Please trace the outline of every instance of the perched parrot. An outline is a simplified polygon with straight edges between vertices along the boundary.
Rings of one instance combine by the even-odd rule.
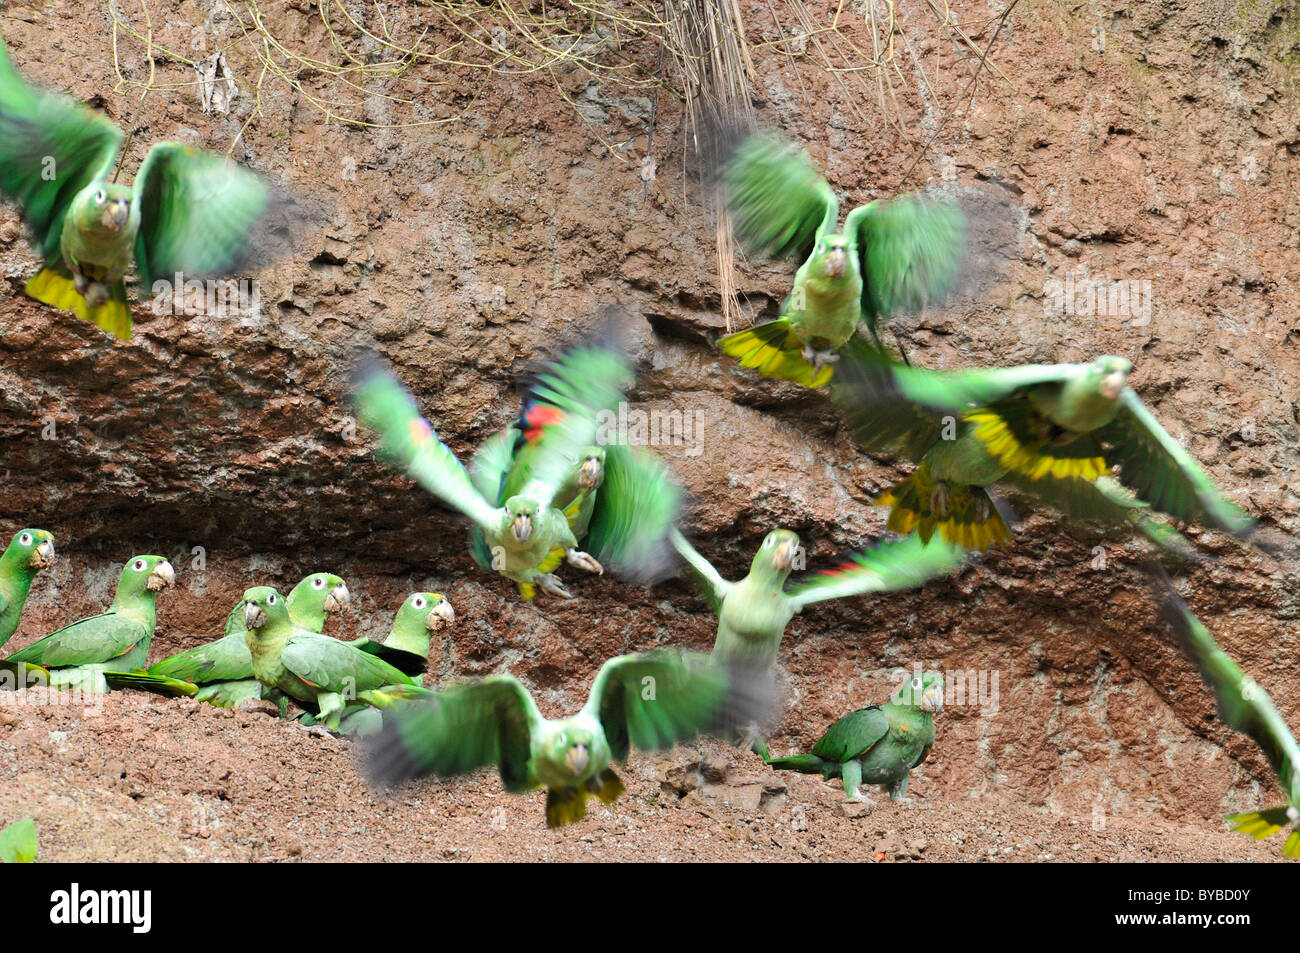
[[[370,769],[377,783],[392,784],[421,775],[453,776],[496,765],[507,793],[521,793],[547,787],[546,822],[553,829],[583,818],[590,795],[609,805],[623,793],[624,785],[610,767],[611,760],[626,761],[631,747],[657,751],[702,734],[725,734],[765,713],[769,698],[702,657],[670,648],[616,657],[606,662],[597,675],[586,703],[578,714],[557,720],[543,717],[529,691],[511,675],[496,675],[392,706],[384,712],[382,732],[370,742]]]
[[[245,700],[262,698],[262,685],[253,675],[252,661],[243,624],[242,600],[231,612],[226,624],[226,635],[212,642],[177,653],[154,664],[143,672],[108,672],[105,676],[113,687],[154,688],[162,691],[178,680],[198,687],[193,697],[222,708],[235,708]],[[288,614],[293,625],[311,632],[322,632],[329,614],[343,610],[351,601],[349,590],[341,577],[326,573],[313,573],[299,582],[286,598]]]
[[[1235,830],[1257,839],[1266,839],[1289,825],[1292,829],[1281,850],[1285,857],[1300,857],[1300,747],[1266,691],[1243,671],[1221,648],[1213,636],[1180,598],[1161,569],[1163,580],[1162,616],[1200,672],[1202,678],[1216,698],[1220,718],[1226,724],[1253,739],[1266,756],[1286,797],[1286,802],[1276,807],[1230,815],[1225,819]]]
[[[503,435],[493,437],[477,460],[473,479],[419,413],[413,400],[385,368],[372,362],[360,370],[354,396],[359,418],[381,436],[379,454],[400,467],[425,488],[467,517],[484,534],[475,557],[517,583],[525,598],[532,598],[537,588],[567,598],[569,594],[553,572],[563,561],[595,574],[605,571],[601,560],[581,549],[557,496],[584,465],[582,455],[601,432],[601,421],[613,415],[633,377],[625,357],[611,346],[595,344],[572,348],[546,366],[534,385],[522,444]],[[597,502],[589,535],[616,570],[637,578],[637,560],[652,552],[666,533],[675,512],[677,492],[660,464],[647,454],[628,454],[629,465],[615,493],[606,474],[602,494],[610,497],[607,507]]]
[[[33,581],[37,573],[51,564],[55,555],[54,537],[45,530],[30,528],[18,531],[0,558],[0,648],[10,639],[16,630]]]
[[[155,143],[144,158],[132,187],[111,181],[124,133],[109,118],[68,97],[29,87],[13,67],[0,40],[0,194],[19,206],[46,265],[26,286],[27,293],[43,303],[72,312],[124,340],[130,338],[132,322],[123,279],[134,260],[143,289],[152,289],[157,280],[202,279],[229,273],[248,257],[250,234],[270,204],[270,189],[262,178],[220,156],[174,142]]]
[[[830,380],[838,350],[850,340],[861,321],[880,347],[878,324],[900,310],[916,310],[942,299],[957,281],[965,242],[965,217],[955,203],[911,194],[875,201],[850,210],[842,232],[837,232],[839,205],[834,192],[806,153],[766,132],[743,137],[725,164],[721,176],[725,202],[741,245],[754,253],[804,259],[778,319],[719,339],[721,350],[764,375],[819,388]]]
[[[409,676],[418,677],[426,671],[432,635],[455,622],[454,608],[443,594],[428,592],[416,592],[407,598],[397,612],[387,637],[379,640],[363,638],[347,643],[360,650],[383,660]]]
[[[934,371],[900,365],[862,345],[843,361],[832,392],[859,442],[868,450],[895,452],[918,465],[911,476],[875,500],[892,507],[887,528],[902,534],[916,529],[927,542],[936,531],[948,541],[979,551],[1012,536],[986,489],[994,484],[1009,486],[1071,518],[1103,525],[1131,525],[1166,550],[1187,556],[1194,548],[1176,529],[1152,517],[1152,510],[1245,536],[1254,521],[1223,495],[1185,449],[1166,432],[1127,383],[1132,364],[1124,358],[1107,356],[1082,364],[1032,365],[1017,368]]]
[[[739,582],[729,582],[675,529],[671,541],[695,573],[701,592],[719,616],[713,659],[754,671],[772,671],[786,626],[808,604],[835,598],[918,587],[935,577],[954,573],[964,562],[965,554],[959,547],[943,545],[928,546],[915,536],[882,543],[861,553],[848,555],[840,566],[807,577],[787,591],[785,584],[801,550],[799,536],[792,531],[780,529],[769,532],[752,562],[749,574]]]
[[[78,686],[105,692],[108,686],[103,674],[108,669],[130,669],[142,667],[147,658],[156,623],[155,599],[158,592],[175,584],[175,575],[171,564],[161,556],[141,555],[129,560],[120,575],[114,600],[107,612],[72,623],[8,657],[9,662],[35,663],[51,670],[51,684],[62,687]]]
[[[934,715],[942,709],[944,689],[941,674],[928,672],[916,674],[898,690],[889,702],[860,709],[842,717],[827,730],[814,746],[811,753],[778,758],[764,758],[774,768],[812,774],[821,773],[825,779],[841,777],[846,801],[864,801],[858,790],[862,783],[884,785],[892,801],[905,798],[910,771],[925,760],[935,740]]]
[[[416,681],[381,659],[360,650],[349,644],[321,634],[298,628],[290,621],[285,601],[272,587],[255,587],[246,591],[243,598],[247,645],[251,653],[254,674],[264,688],[263,697],[278,700],[286,696],[317,709],[316,720],[336,732],[347,703],[367,691],[388,686],[419,685]]]

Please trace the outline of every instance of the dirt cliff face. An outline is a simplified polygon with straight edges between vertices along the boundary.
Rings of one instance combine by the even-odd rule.
[[[588,327],[599,305],[619,302],[637,313],[638,409],[681,410],[698,428],[686,446],[658,447],[691,494],[683,525],[726,575],[741,576],[765,531],[779,524],[802,534],[810,569],[883,533],[883,514],[868,501],[904,471],[858,452],[824,397],[754,378],[709,346],[723,328],[713,236],[680,101],[573,73],[490,77],[448,69],[449,88],[384,87],[424,95],[437,124],[405,129],[333,125],[299,93],[267,85],[261,115],[249,122],[254,64],[229,53],[242,94],[228,117],[201,113],[185,66],[160,54],[155,92],[115,91],[109,13],[67,3],[9,5],[0,26],[20,71],[99,105],[124,126],[139,112],[126,172],[154,140],[180,138],[232,155],[320,202],[326,221],[294,255],[259,274],[259,318],[137,314],[136,337],[125,345],[21,295],[37,264],[10,217],[0,223],[0,531],[36,524],[55,532],[62,557],[37,583],[14,647],[106,604],[122,560],[148,550],[173,557],[180,585],[161,602],[154,658],[213,636],[242,589],[257,582],[287,587],[312,569],[339,571],[358,599],[335,631],[346,636],[381,632],[412,588],[446,591],[458,610],[457,630],[434,649],[440,677],[510,670],[537,688],[548,711],[576,706],[600,662],[622,651],[665,643],[710,646],[715,622],[683,578],[646,591],[603,578],[573,579],[573,601],[527,604],[471,564],[459,520],[378,463],[348,415],[345,372],[356,348],[373,347],[390,360],[453,450],[465,455],[516,413],[515,384],[533,359]],[[850,204],[892,192],[924,142],[935,139],[905,184],[997,197],[1014,211],[1010,260],[955,306],[896,323],[913,362],[930,367],[1080,360],[1108,352],[1133,360],[1135,389],[1230,494],[1267,523],[1294,532],[1300,507],[1297,438],[1300,96],[1300,24],[1283,4],[1061,5],[1026,0],[1012,12],[973,94],[964,93],[974,69],[917,3],[903,5],[891,115],[802,58],[782,55],[756,13],[751,37],[760,117],[806,145]],[[839,714],[886,697],[906,669],[938,667],[967,695],[945,709],[920,791],[928,798],[1022,801],[1089,821],[1110,816],[1206,820],[1274,796],[1265,765],[1252,746],[1221,729],[1199,678],[1155,622],[1135,543],[1073,530],[1025,507],[1016,542],[920,592],[816,605],[790,625],[780,658],[789,701],[774,749],[807,745]],[[1293,724],[1300,723],[1296,571],[1210,533],[1198,539],[1219,561],[1189,573],[1182,588],[1196,611]],[[183,50],[203,23],[214,46],[230,35],[205,3],[158,3],[152,17],[158,45]],[[738,278],[747,316],[772,315],[794,271],[787,263],[741,263]],[[303,2],[274,21],[305,44],[323,40],[315,7]],[[997,28],[986,10],[955,7],[981,50]],[[141,82],[149,70],[138,47],[122,41],[123,73]],[[659,174],[647,189],[639,173],[648,148]],[[653,71],[654,49],[628,49]]]

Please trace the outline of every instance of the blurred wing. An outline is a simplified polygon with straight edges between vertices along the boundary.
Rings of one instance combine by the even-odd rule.
[[[32,817],[16,820],[0,831],[0,863],[33,863],[38,855],[38,840],[36,827]]]
[[[9,657],[10,662],[33,662],[50,668],[102,663],[107,663],[131,650],[137,642],[149,635],[140,623],[114,612],[110,612],[75,622],[51,634]]]
[[[863,310],[870,327],[899,311],[914,312],[941,301],[955,285],[961,270],[965,241],[965,219],[958,205],[950,200],[924,198],[914,194],[874,202],[854,209],[847,218],[845,231],[857,237],[864,285]]]
[[[228,274],[247,260],[250,235],[270,204],[270,187],[262,177],[224,157],[175,142],[156,143],[146,155],[134,182],[134,202],[140,222],[135,251],[141,282],[147,288],[160,278],[170,279],[178,272],[187,279],[211,277]]]
[[[282,653],[282,661],[285,668],[311,686],[327,691],[353,696],[358,692],[387,686],[408,683],[411,678],[378,657],[359,650],[350,644],[319,634],[300,631],[291,636]]]
[[[900,540],[885,542],[861,553],[848,555],[840,566],[814,574],[795,584],[789,594],[796,611],[811,603],[872,592],[893,591],[917,587],[938,576],[950,575],[962,566],[966,557],[966,551],[939,538],[932,538],[928,544],[914,534]]]
[[[154,664],[147,669],[148,674],[191,681],[197,683],[248,679],[253,678],[252,659],[244,632],[240,630],[213,642],[177,653]]]
[[[121,144],[123,133],[110,119],[69,97],[29,87],[13,67],[0,40],[0,193],[20,206],[24,218],[32,229],[36,246],[47,260],[58,259],[64,217],[74,196],[95,181],[108,177]]]
[[[847,714],[832,725],[814,747],[812,753],[825,760],[840,763],[861,756],[887,735],[889,728],[887,717],[879,706],[870,706]]]
[[[1156,509],[1183,520],[1194,521],[1239,535],[1245,534],[1254,524],[1253,519],[1227,499],[1186,450],[1164,429],[1130,387],[1122,392],[1120,410],[1114,421],[1099,432],[1108,445],[1107,460],[1119,468],[1118,479]]]
[[[807,153],[771,134],[761,133],[742,138],[726,162],[721,175],[725,204],[731,217],[734,231],[742,246],[752,253],[807,258],[819,230],[833,230],[837,222],[838,204],[834,193]]]
[[[709,561],[699,553],[674,526],[669,533],[669,541],[691,569],[698,589],[716,613],[720,611],[722,603],[733,584],[723,579]]]
[[[957,428],[957,411],[947,414],[912,399],[903,391],[901,374],[907,369],[862,341],[852,340],[842,355],[831,390],[832,399],[841,410],[857,441],[868,450],[894,453],[917,463],[943,434],[945,426]]]
[[[476,683],[457,685],[428,698],[394,706],[384,714],[384,729],[367,745],[371,778],[380,784],[392,784],[421,775],[453,776],[491,765],[498,765],[507,791],[522,791],[532,786],[528,766],[531,756],[531,735],[543,720],[533,700],[521,683],[511,676],[497,675]]]
[[[583,550],[624,578],[647,586],[672,574],[676,561],[668,538],[676,518],[680,503],[680,490],[667,468],[651,452],[620,445],[607,447],[604,480],[597,494],[595,506]]]
[[[601,721],[614,758],[625,762],[631,747],[647,750],[660,750],[703,733],[730,736],[741,726],[761,720],[771,707],[771,682],[758,679],[750,680],[708,660],[707,656],[684,653],[677,649],[662,649],[617,657],[605,663],[596,677],[585,711]]]
[[[482,444],[471,460],[468,470],[471,482],[485,500],[498,507],[503,503],[503,486],[513,463],[515,448],[519,433],[512,425],[494,435]]]
[[[432,428],[419,413],[412,397],[376,358],[358,367],[353,388],[353,401],[360,420],[380,436],[379,455],[405,472],[425,489],[465,515],[477,525],[489,531],[495,530],[499,512],[474,486],[469,476],[452,451],[441,442]]]

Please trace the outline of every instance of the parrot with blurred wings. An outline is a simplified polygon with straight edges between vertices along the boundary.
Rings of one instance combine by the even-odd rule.
[[[765,376],[791,380],[815,389],[830,381],[839,352],[863,323],[879,348],[879,324],[899,310],[916,310],[942,299],[957,282],[965,241],[965,217],[954,202],[910,194],[871,202],[849,211],[842,231],[838,231],[839,203],[832,189],[806,153],[766,132],[744,136],[723,165],[721,177],[725,203],[740,243],[750,252],[803,259],[778,319],[720,338],[720,349]]]
[[[1107,355],[1088,363],[1025,366],[1016,368],[933,371],[901,365],[864,345],[853,347],[841,365],[832,393],[859,443],[868,450],[896,453],[918,465],[910,477],[875,500],[891,507],[888,528],[902,534],[916,529],[927,542],[934,534],[976,551],[1010,539],[1011,533],[986,489],[995,484],[1008,486],[1070,518],[1107,526],[1131,525],[1164,550],[1183,556],[1195,554],[1192,545],[1177,530],[1152,516],[1152,510],[1242,536],[1249,534],[1254,520],[1224,496],[1186,450],[1168,434],[1128,384],[1131,362]]]
[[[881,543],[871,549],[848,555],[838,567],[817,572],[786,590],[786,581],[802,551],[798,534],[781,528],[768,533],[752,561],[750,573],[740,582],[729,582],[675,529],[670,539],[695,575],[699,588],[719,617],[713,659],[755,671],[772,671],[787,623],[808,604],[830,599],[919,587],[934,577],[953,574],[965,561],[965,552],[958,547],[941,544],[928,546],[915,536]]]
[[[292,698],[317,710],[316,720],[335,732],[348,703],[369,690],[402,685],[418,686],[418,682],[386,662],[345,642],[293,626],[285,601],[272,587],[255,587],[246,591],[243,598],[246,641],[251,654],[254,675],[264,688],[263,697],[273,700]]]
[[[0,194],[18,205],[46,265],[26,286],[27,293],[43,303],[71,312],[126,341],[133,326],[123,278],[134,262],[143,288],[152,289],[158,280],[210,278],[229,273],[248,257],[250,233],[269,207],[271,192],[263,178],[223,157],[175,142],[156,142],[145,156],[132,187],[111,181],[124,132],[105,116],[66,96],[29,87],[14,68],[0,40]]]
[[[1287,802],[1275,807],[1230,815],[1225,819],[1237,831],[1258,839],[1267,838],[1289,826],[1292,831],[1283,843],[1282,854],[1287,857],[1300,857],[1300,747],[1266,691],[1243,671],[1221,648],[1211,633],[1189,609],[1160,569],[1158,577],[1162,579],[1162,616],[1216,698],[1220,718],[1226,724],[1253,739],[1266,756],[1285,795]]]
[[[375,782],[390,785],[421,775],[453,776],[496,765],[507,793],[519,794],[544,786],[547,790],[545,815],[548,827],[559,827],[584,818],[590,796],[610,805],[625,791],[621,780],[610,768],[611,760],[626,761],[631,748],[660,750],[703,734],[728,734],[737,725],[763,716],[771,701],[761,686],[752,686],[701,655],[662,649],[617,657],[606,662],[595,678],[587,702],[577,714],[556,720],[543,717],[528,690],[512,675],[495,675],[392,706],[383,714],[384,728],[369,744],[370,771]]]
[[[942,709],[944,688],[942,676],[933,671],[913,675],[886,704],[859,709],[839,719],[820,738],[810,753],[778,758],[764,758],[774,768],[813,774],[820,773],[826,780],[840,776],[846,801],[864,801],[859,789],[862,783],[884,785],[892,802],[905,798],[910,771],[925,760],[935,740],[934,716]]]
[[[17,532],[0,558],[0,648],[10,639],[16,630],[33,581],[37,573],[51,564],[55,556],[54,537],[44,529],[28,528]]]
[[[62,687],[78,686],[97,691],[107,691],[106,670],[139,668],[145,664],[156,625],[156,595],[175,584],[175,575],[171,564],[161,556],[141,555],[129,560],[120,575],[114,599],[107,612],[72,623],[8,657],[9,662],[33,663],[51,670],[51,685]]]
[[[259,699],[262,694],[262,686],[253,674],[252,657],[247,645],[242,601],[236,605],[227,619],[225,636],[212,642],[177,653],[156,663],[142,672],[113,671],[105,673],[110,685],[164,691],[178,681],[198,687],[193,697],[222,708],[232,708],[249,699]],[[312,632],[322,632],[329,614],[343,610],[352,601],[349,591],[342,578],[328,573],[313,573],[299,582],[285,599],[290,620],[296,626]]]

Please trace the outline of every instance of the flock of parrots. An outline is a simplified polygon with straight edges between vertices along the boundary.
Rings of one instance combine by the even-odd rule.
[[[378,437],[377,454],[467,519],[469,551],[484,571],[505,576],[525,599],[569,596],[561,567],[653,585],[686,566],[719,619],[712,654],[664,648],[611,658],[599,671],[583,709],[566,719],[545,719],[525,686],[508,674],[428,689],[422,683],[432,635],[456,620],[445,596],[418,591],[402,604],[387,638],[346,642],[321,634],[327,617],[351,601],[343,579],[323,572],[307,576],[286,597],[267,585],[250,588],[229,615],[222,638],[148,665],[158,594],[175,583],[172,565],[157,555],[127,561],[108,612],[63,627],[0,662],[12,685],[154,690],[227,706],[264,698],[307,723],[365,739],[373,778],[385,783],[496,766],[508,792],[547,788],[546,821],[556,827],[582,818],[590,796],[609,804],[624,790],[610,763],[707,733],[747,745],[772,766],[840,778],[850,800],[865,782],[904,797],[910,770],[928,756],[945,687],[936,673],[915,674],[885,703],[850,713],[832,725],[809,753],[773,759],[759,731],[776,710],[775,665],[785,628],[795,614],[818,601],[917,587],[958,570],[971,554],[1012,540],[993,487],[1006,487],[1075,521],[1135,530],[1167,558],[1201,557],[1173,522],[1193,522],[1253,540],[1255,522],[1226,497],[1129,388],[1130,361],[1109,355],[1079,364],[927,371],[885,347],[879,332],[892,315],[942,301],[958,280],[966,242],[964,213],[944,198],[911,193],[854,208],[840,231],[836,194],[805,153],[768,132],[730,134],[717,180],[738,240],[747,250],[801,262],[777,319],[719,339],[719,347],[746,367],[828,393],[863,448],[914,463],[911,475],[876,499],[889,508],[889,538],[790,584],[801,542],[795,533],[776,528],[766,536],[744,579],[728,582],[676,527],[682,495],[668,467],[649,449],[605,440],[600,422],[626,401],[635,381],[617,317],[605,321],[603,334],[549,357],[528,385],[517,420],[481,446],[467,467],[444,445],[393,372],[374,355],[357,359],[351,390],[358,419]],[[31,87],[16,73],[0,41],[0,192],[18,207],[46,264],[26,285],[29,295],[129,339],[131,320],[124,279],[133,264],[144,287],[160,276],[230,275],[248,256],[252,232],[273,202],[264,179],[220,156],[167,141],[150,148],[131,187],[114,181],[123,130],[71,98]],[[1300,749],[1267,695],[1226,656],[1156,568],[1166,619],[1216,696],[1223,720],[1259,742],[1285,794],[1284,804],[1228,818],[1238,829],[1260,838],[1291,826],[1282,851],[1300,857]],[[24,528],[0,557],[0,647],[14,634],[35,574],[55,558],[50,533]]]

